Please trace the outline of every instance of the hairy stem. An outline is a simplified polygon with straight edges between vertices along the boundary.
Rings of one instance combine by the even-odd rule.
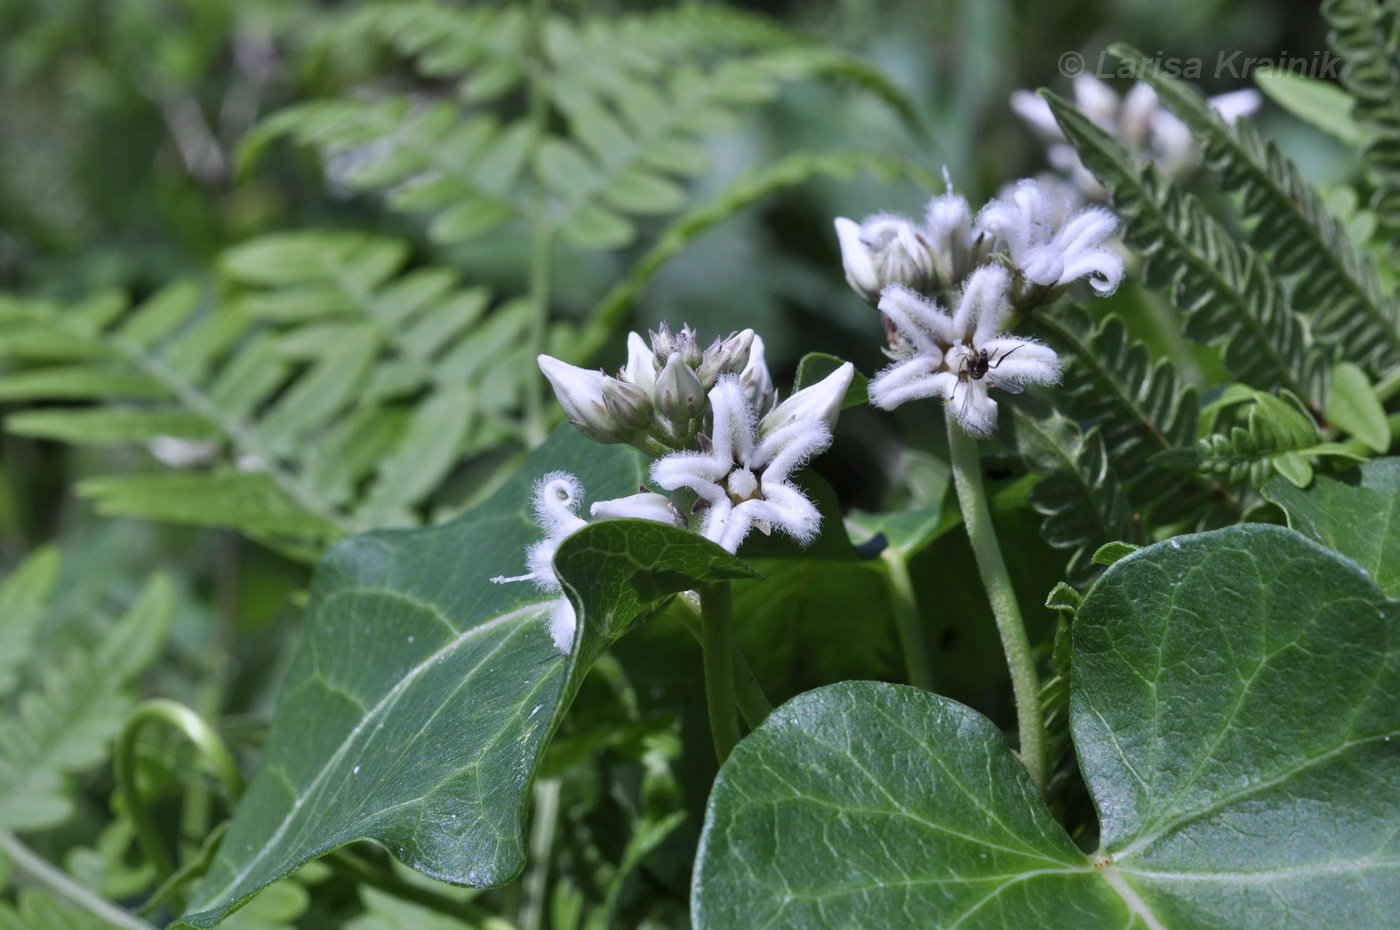
[[[8,855],[15,867],[46,887],[58,896],[95,915],[112,926],[126,930],[158,930],[154,926],[99,896],[35,853],[8,830],[0,830],[0,851]]]
[[[1047,785],[1048,767],[1047,734],[1042,710],[1038,700],[1038,678],[1030,644],[1011,582],[995,533],[983,485],[977,441],[960,427],[952,415],[946,417],[954,483],[967,532],[993,613],[1010,671],[1018,723],[1021,760],[1042,793]]]
[[[886,581],[897,631],[905,661],[907,678],[913,686],[930,691],[934,691],[934,679],[927,640],[906,560],[902,554],[888,546],[881,554],[886,570]]]
[[[740,736],[736,706],[732,624],[732,599],[729,582],[699,588],[701,608],[702,646],[705,684],[710,724],[718,761],[722,764],[739,741]]]

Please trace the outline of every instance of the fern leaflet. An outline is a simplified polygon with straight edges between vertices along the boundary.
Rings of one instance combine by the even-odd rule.
[[[1208,164],[1221,171],[1227,189],[1240,193],[1244,218],[1252,223],[1248,240],[1280,277],[1297,277],[1291,304],[1314,319],[1318,338],[1343,346],[1347,355],[1376,376],[1400,364],[1400,307],[1384,294],[1373,265],[1355,248],[1349,235],[1318,194],[1272,140],[1263,139],[1246,119],[1228,128],[1199,94],[1180,81],[1144,66],[1143,75],[1172,110],[1204,141]],[[1112,52],[1127,60],[1141,61],[1142,53],[1125,46],[1114,46]]]
[[[1270,276],[1262,259],[1247,243],[1236,243],[1230,233],[1204,210],[1199,201],[1162,177],[1155,165],[1137,161],[1121,144],[1062,99],[1042,91],[1066,135],[1088,167],[1112,194],[1115,207],[1128,224],[1123,241],[1147,257],[1147,282],[1165,294],[1177,308],[1188,315],[1185,333],[1203,344],[1224,343],[1223,363],[1240,381],[1265,390],[1287,389],[1306,399],[1318,417],[1326,407],[1326,388],[1330,380],[1328,352],[1314,342],[1304,322],[1291,308],[1279,282]]]
[[[1373,136],[1363,150],[1366,163],[1377,183],[1372,205],[1387,226],[1400,229],[1400,6],[1392,0],[1382,3],[1371,0],[1324,0],[1321,13],[1332,27],[1332,43],[1348,64],[1342,75],[1344,85],[1356,98],[1355,118]]]

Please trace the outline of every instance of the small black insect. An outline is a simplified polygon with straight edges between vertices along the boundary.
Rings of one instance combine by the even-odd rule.
[[[992,385],[1013,394],[1022,393],[1022,387],[1012,382],[1000,379],[993,373],[1009,357],[1022,346],[1018,345],[997,356],[990,354],[986,348],[979,349],[977,353],[963,357],[958,374],[959,381],[964,384],[974,381],[988,379]],[[965,416],[970,394],[970,387],[965,387],[960,416]]]

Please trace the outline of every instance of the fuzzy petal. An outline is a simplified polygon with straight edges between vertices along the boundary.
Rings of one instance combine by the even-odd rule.
[[[593,519],[610,519],[621,518],[640,519],[676,525],[684,525],[670,499],[663,495],[652,492],[644,492],[626,497],[594,503],[589,510]]]
[[[1057,383],[1060,377],[1060,366],[1057,354],[1049,347],[1034,341],[1010,339],[995,339],[981,346],[987,350],[991,366],[989,370],[1002,380],[1018,383],[1047,384]]]
[[[767,435],[799,420],[813,420],[823,422],[828,429],[833,429],[854,375],[854,366],[848,362],[822,380],[790,396],[759,422],[758,433],[760,440]]]
[[[939,342],[947,343],[956,341],[953,320],[935,303],[902,285],[892,285],[883,291],[879,304],[880,311],[886,315],[919,354],[931,354],[941,352]]]

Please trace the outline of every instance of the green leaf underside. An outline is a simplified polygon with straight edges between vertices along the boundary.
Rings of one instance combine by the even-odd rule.
[[[1302,491],[1283,479],[1274,479],[1261,490],[1264,496],[1284,510],[1293,529],[1355,561],[1368,571],[1381,589],[1393,598],[1400,598],[1400,508],[1400,458],[1391,457],[1372,461],[1333,477],[1318,475],[1312,485]]]
[[[679,590],[752,573],[717,546],[682,529],[636,521],[606,521],[587,527],[559,548],[555,563],[575,597],[584,630],[570,657],[557,652],[547,628],[552,598],[529,583],[491,584],[490,577],[523,573],[526,547],[543,536],[530,515],[532,482],[560,466],[581,478],[588,502],[634,493],[643,473],[632,449],[596,446],[564,426],[487,504],[448,524],[428,529],[378,532],[354,538],[333,550],[318,567],[307,613],[305,642],[284,686],[265,754],[219,853],[183,922],[211,927],[240,902],[309,859],[355,839],[373,839],[418,871],[459,884],[491,886],[507,882],[524,866],[523,816],[533,770],[581,675],[612,639]]]
[[[1051,818],[998,731],[980,715],[944,698],[897,686],[852,682],[810,692],[785,705],[736,750],[717,780],[702,840],[692,906],[697,928],[853,926],[996,928],[1237,928],[1388,927],[1400,890],[1400,715],[1393,697],[1400,682],[1397,608],[1356,566],[1287,529],[1248,525],[1169,541],[1128,555],[1110,568],[1085,600],[1075,619],[1071,722],[1080,762],[1102,818],[1103,849],[1094,860],[1077,851]]]

